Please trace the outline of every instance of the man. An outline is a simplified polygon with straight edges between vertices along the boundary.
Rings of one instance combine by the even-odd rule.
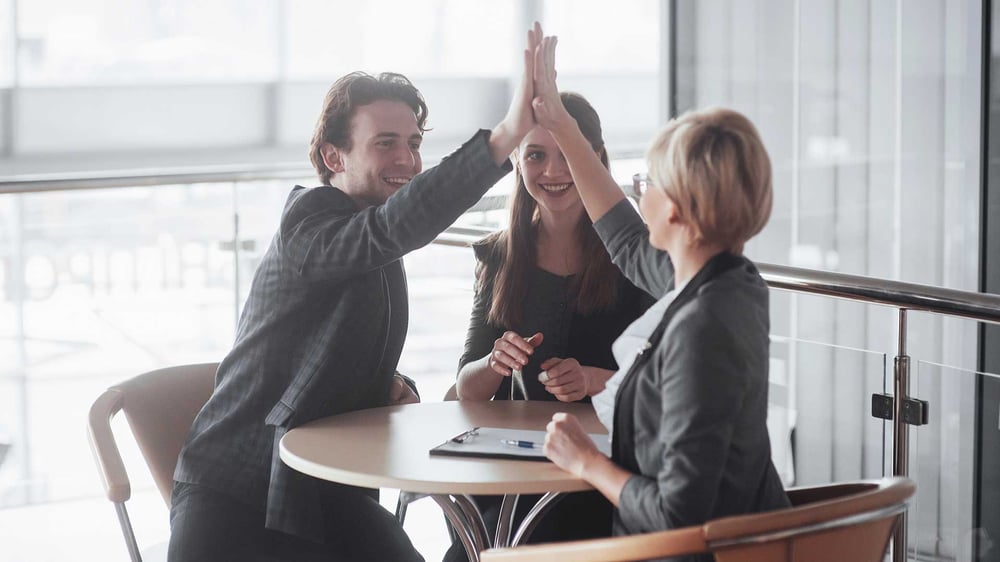
[[[179,458],[172,501],[169,560],[422,560],[394,518],[377,503],[377,492],[319,481],[290,469],[279,460],[278,443],[287,430],[318,418],[359,409],[418,401],[414,390],[395,370],[406,332],[408,304],[401,256],[430,242],[511,168],[507,158],[534,123],[531,111],[533,53],[542,35],[538,26],[529,33],[524,76],[505,119],[491,131],[480,131],[439,165],[423,173],[419,150],[428,110],[416,88],[402,75],[353,73],[338,80],[328,92],[311,146],[311,159],[324,185],[316,188],[294,187],[285,205],[279,229],[256,272],[232,350],[220,364],[213,395],[197,417]]]

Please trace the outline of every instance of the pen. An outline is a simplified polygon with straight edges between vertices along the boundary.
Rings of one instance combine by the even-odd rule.
[[[519,440],[505,439],[500,439],[501,443],[507,446],[523,448],[540,449],[543,447],[543,444],[530,441]]]

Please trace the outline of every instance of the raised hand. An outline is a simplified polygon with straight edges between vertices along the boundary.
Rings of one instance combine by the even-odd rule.
[[[534,26],[527,34],[527,46],[523,53],[523,71],[521,79],[506,115],[502,121],[493,129],[489,142],[491,157],[499,164],[506,160],[527,133],[536,125],[532,109],[532,101],[534,97],[534,86],[533,82],[536,54],[543,38],[540,24],[536,22]]]
[[[544,128],[551,130],[575,126],[575,121],[562,104],[556,82],[555,55],[556,46],[558,41],[556,37],[544,37],[535,52],[533,67],[533,87],[535,96],[532,102],[535,121]]]
[[[542,29],[539,23],[535,22],[533,28],[527,32],[527,46],[523,53],[523,70],[520,82],[517,88],[506,118],[514,127],[517,133],[523,136],[536,125],[532,109],[532,101],[534,97],[534,80],[536,55],[543,40]]]

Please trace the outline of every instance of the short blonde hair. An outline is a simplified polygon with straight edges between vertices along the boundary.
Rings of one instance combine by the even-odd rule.
[[[678,209],[681,219],[689,228],[696,244],[720,244],[733,253],[741,255],[744,243],[762,230],[770,216],[772,205],[772,177],[770,159],[755,127],[746,117],[735,111],[722,108],[709,108],[686,113],[669,123],[653,142],[647,154],[651,183],[664,191]]]

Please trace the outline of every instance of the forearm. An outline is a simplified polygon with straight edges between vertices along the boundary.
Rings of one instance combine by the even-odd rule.
[[[518,131],[516,125],[511,124],[508,120],[504,120],[492,129],[488,142],[489,153],[495,163],[500,167],[509,158],[520,142],[525,133]]]
[[[587,393],[589,396],[593,396],[603,391],[605,388],[607,381],[614,375],[614,371],[595,367],[586,367],[587,371]]]
[[[492,399],[504,378],[488,366],[489,354],[480,359],[466,364],[461,368],[456,385],[456,390],[460,400],[485,401]]]
[[[631,478],[633,474],[615,464],[612,460],[600,453],[595,453],[591,460],[584,464],[580,476],[606,497],[615,507],[619,507],[621,493],[627,481]]]
[[[626,196],[605,167],[589,142],[583,135],[576,121],[570,118],[562,127],[550,130],[565,157],[578,192],[592,222],[596,221],[607,213],[611,208]]]

